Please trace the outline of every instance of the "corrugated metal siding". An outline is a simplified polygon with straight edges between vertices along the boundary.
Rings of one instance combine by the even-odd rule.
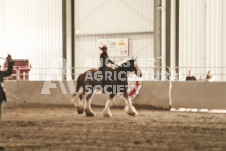
[[[207,3],[207,26],[206,30],[207,34],[206,40],[207,46],[206,48],[207,52],[206,61],[207,66],[223,67],[223,62],[222,58],[223,54],[223,31],[222,20],[223,22],[222,15],[222,0],[208,0]],[[222,73],[222,69],[215,69],[214,73],[218,74]],[[222,80],[222,78],[219,74],[219,76],[215,76],[220,80]]]
[[[223,10],[223,66],[226,67],[226,58],[225,60],[226,56],[226,42],[225,44],[226,40],[226,27],[225,29],[226,25],[226,1],[223,1],[223,6],[222,4]],[[224,69],[223,73],[226,73],[226,69]],[[225,75],[223,80],[226,80],[226,75]]]
[[[222,74],[223,70],[219,68],[218,69],[214,68],[207,68],[210,67],[223,67],[223,55],[226,58],[223,54],[223,24],[222,13],[223,9],[222,8],[223,0],[188,0],[190,1],[184,0],[180,0],[180,26],[179,59],[179,63],[180,67],[188,67],[193,68],[194,72],[198,77],[201,76],[204,78],[208,70],[212,70],[216,76],[217,80],[222,80],[223,76],[218,74]],[[180,73],[187,73],[188,68],[184,68],[180,70]],[[181,80],[184,80],[186,75],[181,76]],[[205,67],[203,68],[194,68],[196,67]]]
[[[0,52],[0,56],[4,56],[8,53],[12,54],[12,58],[23,59],[29,59],[31,64],[33,68],[30,73],[30,80],[45,80],[48,70],[38,69],[34,68],[48,68],[50,65],[53,58],[62,58],[62,0],[37,0],[33,1],[29,0],[17,0],[19,1],[11,0],[7,0],[4,4],[4,36],[5,44]]]
[[[134,32],[138,32],[153,31],[153,0],[132,0],[134,1],[128,0],[75,0],[75,29],[79,30],[79,34],[92,34],[111,33]]]
[[[99,58],[97,42],[97,39],[120,38],[129,38],[129,51],[130,57],[135,56],[139,57],[146,58],[154,57],[153,44],[153,34],[149,33],[153,31],[153,23],[154,17],[153,13],[154,5],[154,0],[132,0],[134,1],[128,0],[75,0],[75,30],[80,31],[76,34],[75,45],[75,67],[84,67],[87,58]],[[76,75],[84,71],[85,70],[76,70]],[[90,34],[85,37],[80,37],[85,34]],[[138,32],[143,32],[145,33],[134,34]],[[104,35],[97,35],[102,34]]]
[[[2,50],[3,52],[4,46],[4,36],[3,38],[4,34],[4,23],[3,25],[4,17],[4,0],[0,0],[0,55]],[[0,66],[1,66],[4,60],[1,60],[0,58]],[[2,57],[1,54],[0,57]]]

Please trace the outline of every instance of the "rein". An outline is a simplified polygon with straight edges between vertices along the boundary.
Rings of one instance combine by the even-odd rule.
[[[7,60],[5,58],[1,57],[0,58],[0,59]]]

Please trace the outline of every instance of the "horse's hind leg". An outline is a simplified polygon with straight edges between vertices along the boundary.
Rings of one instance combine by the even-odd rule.
[[[126,99],[127,104],[125,108],[125,110],[127,113],[128,114],[134,116],[138,115],[138,114],[135,108],[132,104],[132,102],[130,98],[128,97],[127,93],[124,93],[125,101]]]
[[[2,107],[2,102],[4,101],[0,100],[0,119],[1,121],[1,117]]]
[[[106,103],[103,113],[104,116],[107,117],[111,117],[112,115],[110,112],[110,107],[112,103],[112,101],[114,98],[115,94],[111,94],[109,98]]]
[[[82,114],[84,110],[84,106],[82,101],[86,98],[84,98],[85,92],[83,92],[83,93],[79,95],[78,103],[77,108],[77,110],[78,114]]]
[[[93,95],[94,94],[88,94],[87,98],[86,99],[86,103],[85,108],[86,116],[94,116],[94,114],[91,108],[91,103]]]

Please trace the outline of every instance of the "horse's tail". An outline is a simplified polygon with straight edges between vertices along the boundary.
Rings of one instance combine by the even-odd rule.
[[[0,121],[1,119],[2,106],[3,100],[0,99]]]
[[[74,99],[75,100],[80,89],[82,85],[81,81],[82,79],[81,80],[82,76],[83,75],[79,75],[78,79],[77,77],[77,81],[76,92],[75,90],[74,94],[72,94],[71,98],[71,102],[74,103]]]

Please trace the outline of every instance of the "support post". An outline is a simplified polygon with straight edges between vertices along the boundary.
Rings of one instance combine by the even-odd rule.
[[[161,11],[162,9],[161,0],[155,0],[154,3],[154,57],[156,60],[156,61],[155,65],[157,66],[161,66],[161,61],[162,57],[161,54]],[[161,73],[161,69],[156,69],[155,68],[154,73],[160,72],[158,73]]]

